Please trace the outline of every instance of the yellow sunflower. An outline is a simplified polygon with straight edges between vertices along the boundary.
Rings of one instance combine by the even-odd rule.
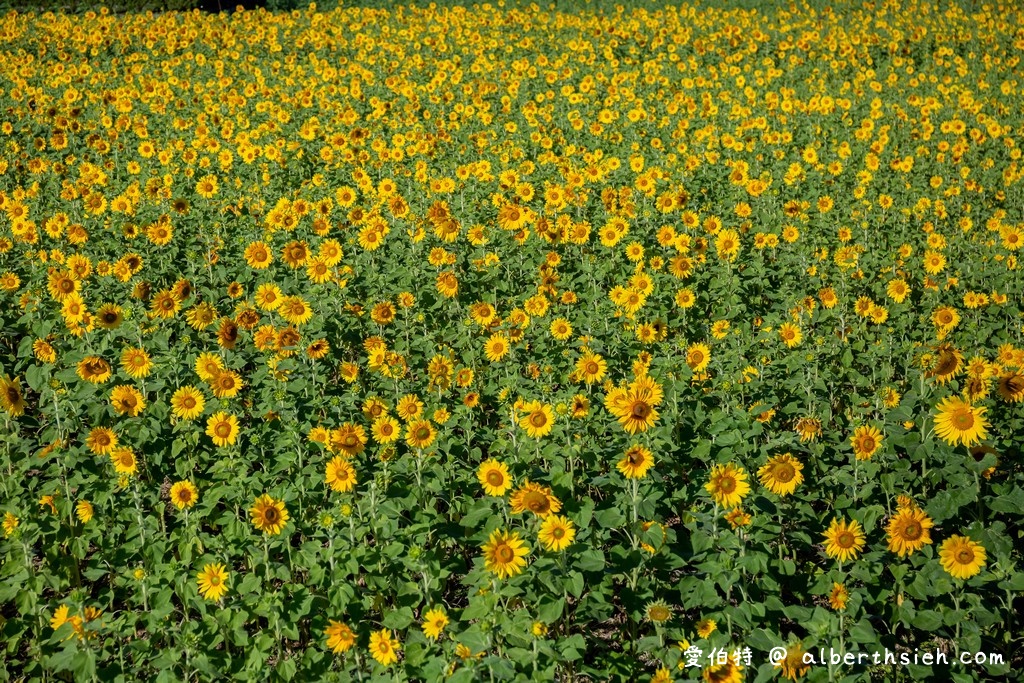
[[[424,634],[429,640],[437,640],[442,634],[445,628],[449,624],[449,619],[443,609],[439,607],[434,607],[424,614],[424,620],[421,627]]]
[[[935,418],[935,430],[937,435],[950,445],[961,444],[965,446],[971,446],[987,438],[988,420],[983,416],[987,409],[983,407],[975,407],[958,397],[946,397],[936,407],[938,413]]]
[[[547,550],[558,552],[572,544],[576,531],[572,522],[567,517],[556,515],[548,515],[542,524],[538,534],[538,538]]]
[[[510,475],[507,466],[495,459],[490,459],[480,464],[477,472],[477,476],[480,483],[487,495],[494,496],[502,496],[511,488],[512,484]]]
[[[654,460],[652,452],[648,449],[641,445],[637,444],[632,446],[628,449],[623,457],[617,464],[617,468],[627,479],[640,478],[644,477],[649,469],[653,466]]]
[[[177,419],[190,421],[195,419],[201,415],[205,407],[205,400],[202,393],[196,387],[189,385],[178,388],[172,396],[170,401],[172,409],[172,413]]]
[[[932,542],[929,531],[934,525],[933,521],[921,510],[915,507],[905,507],[899,509],[889,522],[887,527],[888,547],[890,551],[902,557],[907,556]]]
[[[869,460],[880,447],[882,443],[883,435],[875,426],[865,425],[856,428],[850,438],[850,442],[855,454],[857,460]]]
[[[282,500],[276,500],[266,493],[255,500],[253,507],[249,510],[252,523],[255,528],[269,535],[280,534],[289,519],[289,514]]]
[[[709,482],[705,485],[705,489],[711,494],[717,504],[723,507],[732,508],[740,506],[742,500],[750,491],[750,487],[747,481],[747,474],[743,468],[732,463],[724,465],[714,465],[711,470]]]
[[[495,530],[491,534],[487,543],[482,548],[485,560],[485,568],[494,573],[501,579],[509,578],[522,572],[526,565],[525,557],[529,552],[529,548],[519,537],[518,532],[509,533],[504,531]]]
[[[216,601],[221,599],[227,591],[228,572],[226,570],[224,564],[218,563],[211,563],[205,565],[203,569],[197,576],[200,594],[206,599],[212,601]]]
[[[551,406],[536,400],[528,403],[523,407],[523,412],[528,413],[519,419],[519,424],[527,433],[531,438],[542,438],[551,432],[554,426],[554,414]]]
[[[369,650],[372,657],[383,666],[388,666],[398,661],[398,652],[401,647],[397,639],[393,639],[391,631],[387,629],[383,629],[370,634]]]
[[[329,624],[324,633],[327,637],[327,647],[336,653],[340,654],[349,650],[355,643],[356,639],[356,635],[347,624],[333,620],[329,620]]]
[[[332,490],[339,492],[347,492],[352,490],[356,483],[356,473],[354,468],[349,461],[339,456],[329,461],[326,467],[326,483],[330,486]]]
[[[206,434],[210,436],[216,446],[221,447],[232,445],[237,441],[239,430],[236,416],[223,412],[218,412],[209,417],[207,423]]]
[[[798,485],[803,481],[802,469],[804,465],[790,453],[785,453],[773,457],[758,470],[758,476],[761,483],[773,493],[780,496],[785,496],[793,493]]]
[[[866,541],[862,528],[856,520],[852,520],[848,523],[834,518],[824,535],[826,555],[842,562],[856,559],[858,553],[864,548]]]
[[[175,483],[172,485],[169,493],[172,504],[179,509],[184,509],[193,507],[198,502],[198,491],[195,485],[186,479]]]
[[[986,552],[984,547],[965,536],[953,535],[942,543],[939,549],[939,556],[941,564],[944,570],[955,578],[966,580],[978,574],[986,563]]]

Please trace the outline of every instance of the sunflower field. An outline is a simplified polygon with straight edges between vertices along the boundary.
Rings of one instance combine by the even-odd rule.
[[[1024,14],[1012,2],[873,3],[660,6],[445,4],[220,13],[8,13],[0,18],[0,681],[811,681],[1008,680],[1024,669],[1024,263],[1024,66]],[[819,653],[891,653],[896,660],[837,660]]]

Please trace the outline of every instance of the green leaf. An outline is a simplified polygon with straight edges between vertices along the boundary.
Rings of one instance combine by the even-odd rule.
[[[933,631],[942,626],[943,621],[942,616],[939,612],[932,610],[923,610],[918,612],[911,621],[914,626],[925,631]]]

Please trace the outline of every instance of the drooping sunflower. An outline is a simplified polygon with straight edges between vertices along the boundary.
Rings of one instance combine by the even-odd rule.
[[[862,528],[856,520],[847,521],[834,518],[824,535],[826,555],[842,562],[849,560],[855,560],[859,552],[865,547],[866,539]]]
[[[333,620],[329,620],[329,624],[324,633],[327,637],[327,647],[336,653],[341,654],[352,648],[356,640],[356,635],[347,624]]]
[[[223,563],[209,563],[204,566],[201,572],[198,573],[197,580],[200,594],[206,599],[210,601],[218,601],[224,596],[228,588],[228,573]]]
[[[397,639],[393,639],[391,631],[387,629],[383,629],[370,634],[369,651],[373,658],[383,666],[388,666],[398,661],[398,656],[397,654],[401,647]]]
[[[856,428],[850,438],[850,442],[857,460],[867,460],[871,458],[881,446],[883,437],[882,433],[876,428],[870,425],[863,425]]]
[[[998,392],[1001,398],[1006,401],[1012,403],[1018,403],[1024,400],[1024,374],[1018,371],[1004,372],[999,378],[998,385]]]
[[[512,514],[519,514],[529,511],[542,518],[561,510],[561,503],[550,488],[527,480],[511,495],[510,502]]]
[[[22,393],[19,378],[0,377],[0,403],[6,412],[13,417],[17,417],[23,414],[27,405]]]
[[[554,426],[554,415],[552,407],[537,400],[526,403],[522,410],[527,414],[519,419],[519,424],[527,433],[531,438],[542,438],[550,433]]]
[[[274,499],[267,493],[257,498],[249,512],[253,526],[258,530],[269,535],[280,534],[289,519],[289,514],[283,501]]]
[[[984,547],[966,536],[954,535],[944,541],[939,549],[939,556],[941,564],[944,570],[955,578],[966,580],[978,574],[986,563],[986,552]]]
[[[771,458],[758,470],[758,476],[761,483],[773,493],[780,496],[785,496],[793,493],[798,485],[802,483],[803,479],[802,470],[804,465],[790,453],[785,453]]]
[[[786,648],[785,657],[775,665],[775,668],[780,668],[784,678],[794,681],[805,676],[810,669],[810,665],[803,660],[806,653],[800,641],[796,641],[789,644]]]
[[[545,518],[538,533],[538,538],[547,550],[558,552],[572,544],[576,532],[574,524],[566,517],[552,514]]]
[[[510,532],[495,530],[491,534],[487,543],[482,546],[485,562],[485,568],[494,573],[501,579],[509,578],[522,572],[526,565],[525,557],[529,552],[529,548],[520,538],[518,532]]]
[[[643,478],[654,463],[654,458],[652,452],[642,445],[636,444],[628,448],[622,459],[617,462],[617,469],[628,479],[639,478]]]
[[[239,431],[237,417],[233,415],[221,411],[216,413],[209,417],[207,423],[206,434],[210,436],[216,446],[221,447],[232,445],[237,441]]]
[[[91,521],[94,515],[94,508],[91,502],[83,499],[77,502],[76,507],[76,516],[82,524],[86,524]]]
[[[497,460],[492,458],[480,464],[477,473],[478,479],[486,494],[492,496],[502,496],[512,487],[512,481],[507,466]]]
[[[717,624],[715,620],[708,618],[704,618],[697,623],[695,629],[699,638],[706,639],[717,629]]]
[[[185,509],[193,507],[198,502],[198,490],[192,482],[187,480],[183,480],[172,484],[169,494],[172,504],[179,509]]]
[[[421,627],[424,634],[429,640],[436,640],[442,635],[445,628],[449,624],[449,619],[444,610],[440,607],[434,607],[426,612],[423,618],[423,622]]]
[[[747,480],[747,474],[743,468],[732,463],[724,465],[713,465],[710,475],[709,481],[704,488],[711,494],[717,504],[723,507],[732,508],[740,506],[744,497],[750,492],[750,486]]]
[[[921,510],[913,506],[900,508],[890,520],[887,527],[888,549],[901,557],[907,556],[931,543],[930,530],[934,525],[933,521]]]
[[[354,468],[350,462],[346,459],[339,456],[329,461],[326,467],[325,481],[333,490],[339,492],[347,492],[352,490],[356,483],[356,473]]]
[[[190,421],[195,419],[201,415],[205,407],[205,400],[203,395],[196,387],[189,385],[178,388],[172,396],[170,401],[172,409],[172,413],[177,419]]]
[[[987,428],[989,424],[983,414],[988,410],[984,407],[975,407],[958,397],[946,397],[936,407],[938,413],[935,418],[935,430],[937,435],[950,445],[961,444],[968,447],[980,442],[988,437]]]

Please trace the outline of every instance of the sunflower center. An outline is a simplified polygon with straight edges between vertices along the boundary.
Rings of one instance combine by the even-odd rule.
[[[589,361],[585,366],[585,370],[586,374],[592,375],[596,375],[599,371],[599,365],[593,361]]]
[[[955,428],[960,431],[969,431],[975,426],[975,418],[973,412],[965,408],[957,411],[952,415],[951,420],[952,423]]]
[[[867,452],[871,451],[875,449],[875,441],[873,437],[869,436],[865,436],[861,438],[860,445],[861,451]]]
[[[775,466],[774,477],[779,483],[787,483],[793,479],[795,475],[795,470],[792,465],[785,463],[781,463]]]
[[[631,407],[631,417],[638,420],[645,420],[649,414],[651,409],[644,401],[635,401]]]
[[[215,432],[219,438],[228,438],[231,432],[231,428],[230,424],[226,422],[223,422],[216,425]]]
[[[561,540],[565,535],[565,530],[560,527],[555,527],[551,532],[551,537],[557,540]]]
[[[919,523],[913,521],[906,524],[903,531],[903,535],[906,540],[913,541],[919,539],[922,534],[922,529]]]
[[[514,552],[510,546],[506,545],[502,545],[495,549],[495,557],[497,561],[503,564],[512,562],[514,558]]]
[[[266,522],[272,524],[277,522],[279,518],[279,514],[276,508],[272,507],[268,507],[264,512],[264,518]]]
[[[533,427],[537,428],[541,428],[547,424],[547,419],[546,415],[542,412],[533,412],[530,417],[530,423]]]
[[[544,493],[537,491],[531,491],[524,496],[524,506],[531,511],[537,514],[546,514],[550,509],[550,502]]]
[[[487,474],[486,479],[489,485],[496,487],[501,486],[504,482],[504,476],[500,472],[496,470],[492,470]]]
[[[966,565],[974,562],[975,556],[973,550],[968,547],[964,547],[958,550],[955,557],[958,563]]]
[[[845,531],[838,535],[836,539],[836,544],[840,547],[846,549],[852,548],[855,543],[855,539],[852,533]]]
[[[212,586],[216,586],[220,585],[221,581],[220,577],[216,575],[214,575],[209,578],[209,582]]]

